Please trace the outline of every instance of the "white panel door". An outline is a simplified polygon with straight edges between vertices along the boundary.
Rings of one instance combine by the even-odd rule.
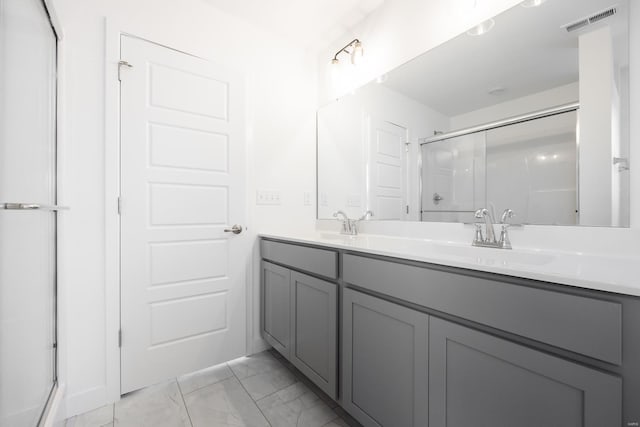
[[[400,220],[406,217],[406,182],[407,178],[406,155],[407,129],[387,121],[372,118],[370,124],[370,136],[369,143],[370,147],[369,176],[369,207],[374,213],[374,219],[381,220]]]
[[[244,236],[223,231],[235,223],[242,224],[245,218],[243,107],[243,86],[238,75],[204,60],[135,38],[123,36],[121,42],[121,57],[133,66],[121,68],[121,320],[122,334],[121,365],[122,373],[121,392],[125,393],[182,374],[220,363],[245,354],[246,337],[245,267],[248,252]]]

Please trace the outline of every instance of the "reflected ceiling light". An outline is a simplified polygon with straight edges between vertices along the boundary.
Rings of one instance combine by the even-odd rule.
[[[525,0],[520,3],[522,7],[528,8],[537,7],[541,5],[547,1],[545,0]]]
[[[363,48],[362,44],[360,40],[356,38],[350,42],[336,53],[331,61],[331,65],[335,65],[339,64],[338,56],[343,52],[348,54],[351,58],[351,62],[353,65],[357,65],[363,57]]]
[[[489,19],[473,27],[467,31],[467,34],[471,36],[478,36],[483,35],[487,33],[494,27],[495,23],[494,19]]]
[[[387,81],[388,79],[388,74],[385,73],[377,77],[376,82],[380,84],[381,84]]]
[[[498,96],[506,92],[506,88],[501,86],[498,86],[491,88],[486,92],[490,95]]]

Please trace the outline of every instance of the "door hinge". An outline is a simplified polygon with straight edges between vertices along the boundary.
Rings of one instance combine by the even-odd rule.
[[[409,214],[409,205],[406,205],[406,214]]]
[[[119,329],[118,334],[118,347],[121,348],[122,346],[122,331],[123,330]]]
[[[121,81],[121,71],[123,66],[127,67],[128,68],[133,68],[133,66],[129,63],[126,61],[122,60],[118,62],[118,80]]]
[[[121,196],[117,197],[117,211],[118,215],[121,215],[122,204],[121,201]]]

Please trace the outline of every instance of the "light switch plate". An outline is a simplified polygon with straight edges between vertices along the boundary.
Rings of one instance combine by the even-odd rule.
[[[281,196],[280,191],[272,190],[256,190],[256,205],[281,205]]]

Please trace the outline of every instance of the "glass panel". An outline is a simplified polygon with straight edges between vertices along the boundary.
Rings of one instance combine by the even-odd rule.
[[[0,426],[36,426],[55,381],[55,351],[53,347],[55,336],[55,214],[47,211],[0,210],[0,326]],[[38,0],[0,0],[0,135],[0,202],[55,204],[55,82],[56,40],[43,4]]]
[[[486,131],[486,166],[487,200],[486,207],[492,212],[493,218],[497,220],[506,208],[512,209],[516,215],[512,222],[529,224],[576,225],[578,221],[577,203],[576,166],[577,148],[576,137],[577,115],[575,111]]]
[[[485,203],[485,132],[480,132],[422,145],[422,221],[457,222],[474,222],[474,210]]]

